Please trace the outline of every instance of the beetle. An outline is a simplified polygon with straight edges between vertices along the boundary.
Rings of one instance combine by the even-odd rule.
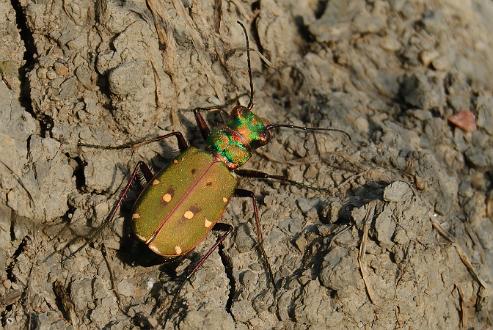
[[[346,132],[332,128],[321,128],[303,127],[287,124],[271,124],[258,116],[252,111],[254,94],[248,34],[243,24],[239,22],[245,36],[250,90],[250,99],[247,106],[236,105],[228,116],[225,124],[211,129],[198,108],[192,111],[201,134],[207,143],[207,150],[201,150],[189,145],[181,132],[172,132],[143,142],[104,148],[117,149],[132,147],[173,137],[177,140],[180,153],[168,167],[154,174],[144,162],[138,162],[128,182],[107,217],[108,223],[112,221],[131,187],[141,174],[146,183],[135,202],[131,217],[132,228],[136,237],[142,241],[155,253],[166,258],[174,258],[186,255],[205,239],[211,230],[217,230],[222,232],[216,241],[195,264],[180,285],[171,302],[167,317],[182,286],[202,265],[233,230],[233,225],[219,222],[228,204],[233,197],[243,197],[250,198],[253,206],[258,247],[265,263],[270,281],[274,284],[271,268],[262,244],[263,239],[260,227],[260,219],[256,197],[252,191],[238,188],[238,176],[266,179],[274,179],[289,183],[300,184],[280,175],[272,175],[260,171],[238,169],[250,159],[254,150],[267,144],[270,140],[272,130],[281,127],[311,131],[337,131],[345,134],[350,138]],[[96,147],[88,144],[79,144],[79,146]]]

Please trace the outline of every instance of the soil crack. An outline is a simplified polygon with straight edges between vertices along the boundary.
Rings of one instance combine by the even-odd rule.
[[[19,68],[19,75],[21,84],[20,101],[21,105],[35,118],[37,118],[32,106],[31,91],[30,81],[27,75],[31,71],[32,71],[36,63],[37,51],[34,38],[28,26],[27,19],[25,15],[24,10],[19,0],[11,0],[11,4],[16,14],[16,23],[20,33],[20,36],[26,50],[23,57],[25,64]]]
[[[227,278],[228,278],[230,286],[228,298],[225,309],[234,319],[234,315],[232,314],[231,309],[236,293],[236,282],[233,275],[233,265],[230,257],[226,254],[224,250],[224,246],[221,244],[218,252],[225,270]]]

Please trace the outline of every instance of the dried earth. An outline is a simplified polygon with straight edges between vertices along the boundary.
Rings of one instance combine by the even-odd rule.
[[[493,326],[493,147],[493,2],[486,0],[326,0],[192,1],[186,0],[106,1],[0,1],[0,255],[0,323],[6,329],[164,328],[192,329],[451,328],[489,328]],[[138,186],[126,200],[118,218],[87,244],[85,239],[104,222],[135,164],[141,159],[158,171],[178,154],[175,141],[164,141],[133,149],[110,150],[80,145],[115,146],[180,129],[194,145],[204,147],[189,109],[214,106],[228,110],[233,102],[248,103],[248,85],[244,38],[237,19],[245,23],[251,39],[256,113],[273,122],[342,129],[351,135],[350,141],[341,133],[311,134],[286,129],[278,130],[272,142],[258,152],[245,167],[285,175],[305,186],[268,181],[241,179],[240,186],[254,191],[259,199],[265,248],[274,274],[277,290],[273,290],[257,248],[251,202],[240,199],[232,200],[223,221],[234,225],[235,231],[183,288],[172,311],[166,316],[181,274],[216,240],[213,234],[187,259],[167,265],[137,242],[128,228],[128,217]],[[206,114],[210,123],[222,121],[216,112]]]

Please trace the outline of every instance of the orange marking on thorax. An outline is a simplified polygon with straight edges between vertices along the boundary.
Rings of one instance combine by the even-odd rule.
[[[249,130],[246,128],[237,128],[236,131],[243,137],[245,141],[249,139],[246,138],[247,135],[248,137]]]
[[[249,135],[244,135],[244,133],[248,134],[248,130],[243,129],[237,130],[235,130],[227,128],[232,137],[241,143],[247,150],[251,152],[250,141],[247,137]]]

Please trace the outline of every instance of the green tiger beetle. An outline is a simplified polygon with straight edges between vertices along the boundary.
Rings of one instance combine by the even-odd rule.
[[[258,247],[267,269],[270,280],[275,287],[271,269],[262,244],[263,239],[260,224],[260,218],[256,197],[252,191],[238,188],[238,176],[243,177],[280,180],[287,183],[300,184],[280,175],[271,175],[260,171],[238,169],[250,159],[254,150],[267,144],[271,138],[271,131],[277,128],[283,127],[308,131],[338,131],[349,136],[346,132],[331,128],[317,128],[303,127],[287,124],[270,124],[252,112],[254,95],[248,34],[243,24],[238,22],[245,33],[250,91],[250,98],[248,106],[236,105],[229,115],[224,125],[210,129],[198,108],[193,111],[197,125],[209,149],[205,151],[190,146],[181,132],[173,132],[137,144],[141,145],[173,137],[177,139],[180,155],[167,167],[154,175],[143,161],[138,162],[127,184],[107,217],[108,222],[112,221],[133,183],[142,175],[146,181],[146,185],[140,193],[132,211],[131,220],[134,234],[155,253],[166,258],[174,258],[186,255],[195,249],[198,244],[203,241],[211,230],[222,232],[215,243],[198,260],[181,283],[172,300],[165,319],[166,321],[181,288],[203,264],[233,230],[233,225],[219,222],[232,197],[245,197],[250,199],[253,206]],[[130,145],[111,147],[119,149]],[[96,147],[93,145],[80,145],[88,147]]]

